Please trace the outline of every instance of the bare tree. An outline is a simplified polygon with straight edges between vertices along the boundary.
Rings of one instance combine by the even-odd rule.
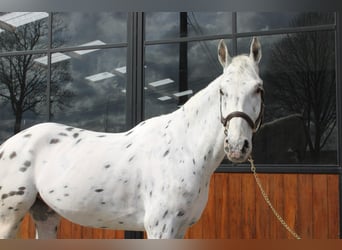
[[[21,130],[22,117],[25,112],[30,111],[37,113],[39,105],[46,105],[47,101],[47,75],[46,68],[38,64],[33,60],[38,56],[31,54],[25,54],[21,55],[8,56],[0,58],[0,98],[10,103],[13,114],[15,118],[14,125],[14,134]],[[37,21],[16,29],[15,32],[3,32],[0,36],[0,49],[4,51],[24,51],[36,49],[46,46],[46,41],[44,41],[45,33],[47,29],[45,21]],[[53,101],[57,103],[59,107],[63,107],[73,94],[69,91],[63,89],[56,83],[59,81],[64,81],[71,78],[67,71],[67,64],[60,64],[54,71],[51,77],[51,91],[54,97]]]
[[[336,123],[336,98],[335,94],[336,90],[334,58],[335,53],[334,48],[334,33],[330,31],[315,31],[290,34],[288,34],[273,47],[272,54],[268,67],[269,71],[268,76],[272,91],[278,100],[279,105],[277,108],[285,113],[299,113],[303,114],[305,121],[308,145],[311,153],[314,160],[318,160],[320,155],[321,149],[325,146],[335,127]],[[294,26],[299,26],[316,25],[328,22],[333,24],[334,14],[305,13],[298,16],[290,24]]]

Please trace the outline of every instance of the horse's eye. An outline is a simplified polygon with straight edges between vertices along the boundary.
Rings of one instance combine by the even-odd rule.
[[[256,93],[259,94],[263,92],[263,88],[262,87],[259,87],[256,89]]]

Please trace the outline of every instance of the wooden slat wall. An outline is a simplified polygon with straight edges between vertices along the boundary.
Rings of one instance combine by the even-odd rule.
[[[232,174],[218,173],[213,175],[210,185],[210,191],[208,203],[200,221],[190,228],[186,234],[186,238],[205,239],[221,238],[236,239],[292,239],[293,237],[282,227],[264,201],[251,174]],[[312,174],[259,174],[263,186],[274,206],[290,226],[304,239],[334,239],[339,238],[339,194],[338,175]],[[80,226],[63,219],[58,234],[58,238],[65,239],[95,238],[102,239],[124,238],[124,231],[93,229]],[[23,222],[19,234],[22,239],[34,238],[34,225],[28,215]]]

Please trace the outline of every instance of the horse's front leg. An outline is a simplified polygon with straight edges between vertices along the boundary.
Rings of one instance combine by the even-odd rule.
[[[145,218],[145,231],[146,229],[148,239],[180,239],[184,238],[188,225],[186,218],[180,218],[180,216],[171,212],[170,215],[167,209],[161,216],[157,216],[154,213],[154,216],[150,216],[149,218]]]

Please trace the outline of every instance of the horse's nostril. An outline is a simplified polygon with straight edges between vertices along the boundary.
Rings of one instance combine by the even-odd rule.
[[[244,140],[243,149],[244,150],[245,150],[249,147],[249,143],[248,140]]]

